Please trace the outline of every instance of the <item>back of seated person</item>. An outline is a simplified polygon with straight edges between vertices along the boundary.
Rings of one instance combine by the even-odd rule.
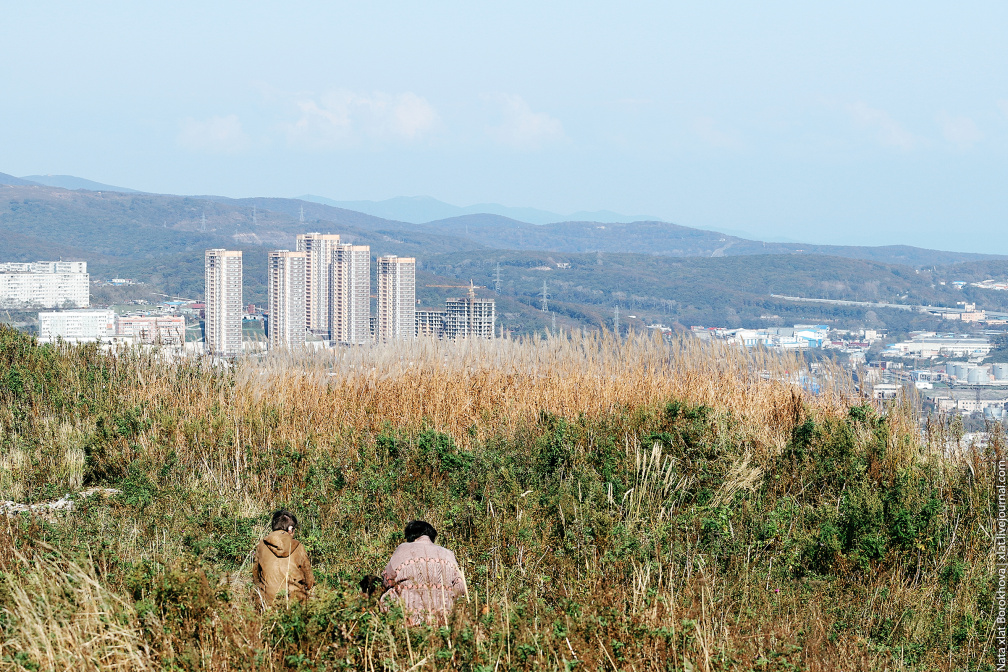
[[[453,552],[434,543],[438,532],[426,521],[411,521],[405,528],[406,541],[397,547],[382,575],[382,583],[386,591],[381,598],[382,609],[387,610],[392,604],[400,604],[410,625],[417,625],[425,621],[429,623],[445,623],[458,597],[466,594],[465,581]]]
[[[257,590],[260,607],[264,609],[272,605],[277,595],[284,592],[287,604],[292,597],[302,601],[306,600],[314,584],[310,561],[303,545],[294,538],[294,533],[298,526],[297,517],[285,509],[273,513],[271,524],[273,531],[258,543],[252,569],[253,582]]]

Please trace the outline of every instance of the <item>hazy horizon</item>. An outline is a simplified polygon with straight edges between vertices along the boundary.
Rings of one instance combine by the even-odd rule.
[[[321,7],[253,7],[231,2],[213,6],[185,2],[156,8],[123,3],[95,8],[66,3],[9,7],[0,31],[0,144],[4,149],[0,170],[14,175],[65,174],[142,191],[239,197],[316,195],[339,201],[381,200],[418,194],[456,205],[488,203],[560,213],[607,210],[760,239],[859,245],[904,244],[938,249],[1008,254],[1008,197],[1001,188],[1008,174],[1008,85],[999,73],[1008,51],[1000,33],[1008,8],[992,2],[965,8],[901,3],[881,7],[864,3],[835,8],[782,3],[730,8],[651,2],[626,7],[514,4],[475,8],[465,5],[370,7],[338,4]]]

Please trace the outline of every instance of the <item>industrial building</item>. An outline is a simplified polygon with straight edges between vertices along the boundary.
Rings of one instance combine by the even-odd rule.
[[[267,289],[268,303],[267,307],[268,317],[267,344],[268,349],[283,348],[292,348],[305,345],[306,329],[306,251],[275,250],[268,253],[268,280]]]
[[[59,339],[71,342],[104,341],[113,339],[116,335],[115,313],[109,309],[77,309],[73,310],[46,312],[40,312],[38,317],[39,323],[39,341],[44,342],[52,342]]]
[[[415,279],[415,257],[380,256],[377,260],[377,304],[376,339],[380,342],[414,339],[416,334],[415,310],[416,306]]]
[[[989,365],[974,365],[962,362],[948,362],[945,366],[945,373],[949,381],[960,384],[973,385],[994,385],[1003,386],[1008,385],[1008,363],[996,363]]]
[[[0,308],[13,309],[40,308],[60,308],[64,307],[87,308],[90,304],[90,283],[86,262],[39,261],[28,263],[20,263],[14,262],[0,263]]]
[[[883,354],[891,356],[902,357],[932,358],[939,357],[984,357],[990,352],[992,346],[986,338],[975,338],[950,335],[938,335],[932,332],[926,332],[914,336],[911,340],[890,345]]]
[[[208,354],[221,357],[238,357],[242,352],[242,252],[222,249],[212,249],[205,252],[205,334],[206,350]]]
[[[331,267],[334,251],[340,242],[339,234],[324,234],[317,232],[297,234],[296,250],[306,254],[305,267],[305,318],[307,330],[313,334],[328,338],[332,329],[331,320],[332,320],[330,295]]]
[[[347,344],[363,344],[372,341],[370,326],[370,246],[341,244],[334,246],[330,271],[330,302],[331,328],[328,336],[331,342]]]

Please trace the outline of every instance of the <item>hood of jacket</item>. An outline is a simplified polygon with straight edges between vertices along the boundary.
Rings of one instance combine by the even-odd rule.
[[[281,558],[289,557],[299,544],[290,534],[281,530],[271,532],[263,541],[266,546],[276,557]]]

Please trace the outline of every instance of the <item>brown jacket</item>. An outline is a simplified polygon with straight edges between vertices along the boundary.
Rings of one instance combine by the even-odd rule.
[[[285,591],[288,596],[304,601],[315,584],[310,561],[304,547],[286,531],[274,531],[258,544],[252,569],[252,577],[259,594],[260,606],[265,607],[271,605],[278,594]]]
[[[429,623],[444,622],[458,598],[466,593],[465,581],[452,551],[435,544],[426,536],[421,536],[413,542],[401,543],[394,552],[382,576],[383,584],[387,591],[381,598],[382,609],[386,610],[394,603],[401,604],[410,624],[417,625],[424,621]]]

